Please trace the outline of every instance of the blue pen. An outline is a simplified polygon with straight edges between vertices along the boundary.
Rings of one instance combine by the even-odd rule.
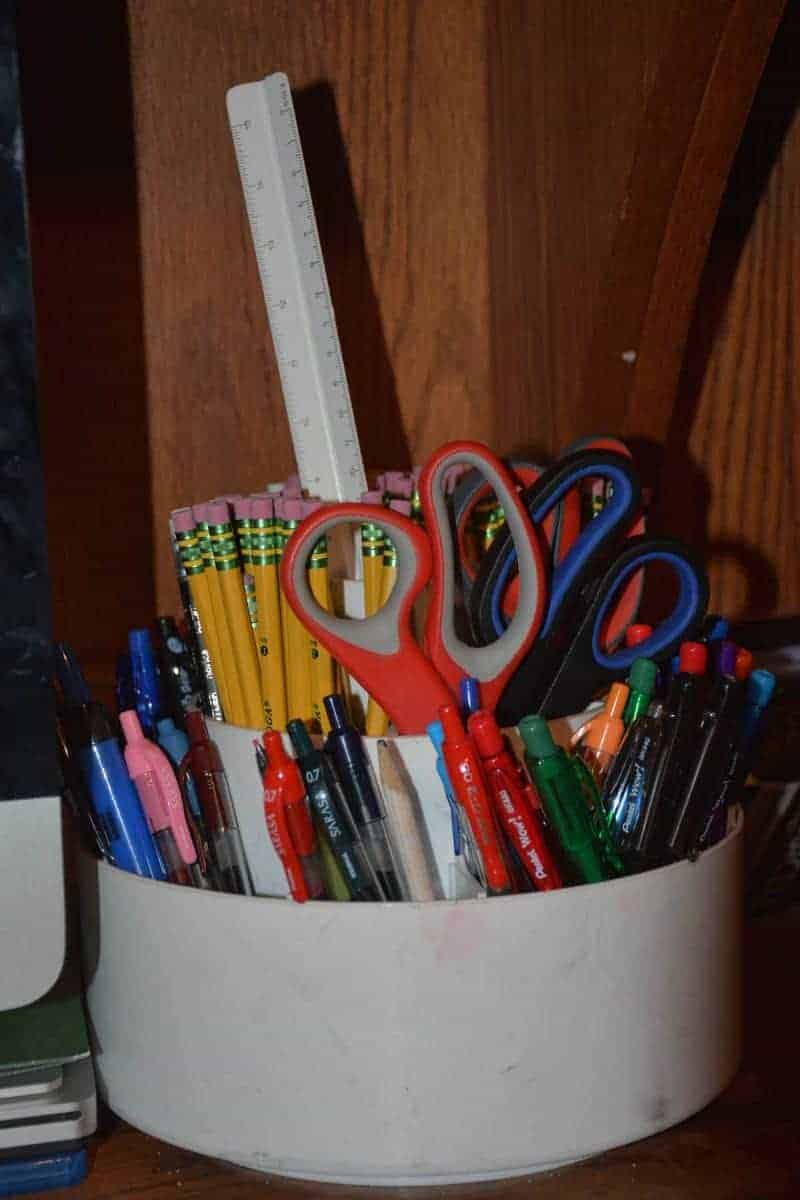
[[[166,877],[164,865],[149,828],[139,797],[127,771],[121,749],[109,717],[101,704],[92,701],[87,708],[86,739],[78,751],[78,758],[91,798],[96,819],[108,844],[108,853],[112,862],[119,867],[136,874],[162,880]]]
[[[75,1186],[86,1178],[88,1170],[88,1160],[86,1147],[76,1149],[35,1153],[27,1157],[0,1159],[0,1196],[13,1196]]]
[[[155,736],[156,724],[162,713],[162,702],[153,642],[148,629],[134,629],[129,632],[128,638],[136,711],[143,729],[148,736]]]
[[[166,717],[158,721],[156,730],[158,744],[167,755],[173,765],[177,770],[189,748],[189,739],[185,732],[177,726],[171,717]],[[202,829],[203,821],[201,809],[192,777],[188,775],[186,781],[186,793],[192,815]]]
[[[465,721],[472,713],[479,711],[481,707],[480,686],[478,679],[471,677],[465,677],[460,680],[459,690],[460,692],[460,704],[462,715]]]
[[[454,854],[458,857],[461,853],[461,839],[460,824],[458,808],[442,753],[442,747],[444,740],[444,732],[440,720],[435,720],[426,727],[426,731],[430,740],[436,751],[436,769],[442,784],[450,810]]]

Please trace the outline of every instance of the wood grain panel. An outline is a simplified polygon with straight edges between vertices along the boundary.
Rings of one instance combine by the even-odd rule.
[[[796,69],[800,47],[800,10],[792,6],[777,37],[730,180],[700,288],[679,403],[670,440],[665,483],[681,477],[681,487],[669,486],[661,500],[666,514],[705,548],[710,561],[713,606],[737,617],[759,617],[795,613],[800,605],[800,440],[797,433],[800,396],[797,337],[800,266],[800,89]]]
[[[580,434],[606,429],[603,407],[595,408],[593,389],[588,388],[583,412],[577,417],[585,361],[601,291],[653,82],[684,6],[673,0],[629,4],[626,0],[570,0],[557,4],[533,3],[528,0],[505,0],[488,6],[490,122],[490,240],[493,378],[495,401],[495,442],[503,451],[531,445],[550,455]]]
[[[296,93],[298,117],[364,453],[369,466],[416,461],[457,429],[478,436],[491,436],[492,409],[488,386],[488,271],[486,259],[486,116],[484,13],[480,0],[372,3],[362,7],[342,2],[260,4],[244,0],[166,0],[158,5],[132,0],[129,5],[139,184],[158,597],[161,605],[174,601],[173,572],[163,531],[168,508],[223,491],[256,489],[291,469],[292,455],[224,107],[227,86],[286,69]]]

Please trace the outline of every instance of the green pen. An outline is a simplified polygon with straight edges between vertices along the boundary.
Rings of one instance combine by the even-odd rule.
[[[630,689],[629,696],[623,714],[623,722],[627,728],[645,714],[652,698],[655,688],[658,670],[656,663],[648,658],[640,658],[633,662],[627,681]]]
[[[315,823],[330,851],[351,899],[358,901],[382,901],[384,897],[359,835],[351,818],[337,779],[325,755],[315,748],[303,721],[298,718],[288,722],[287,728],[306,787],[307,795]]]
[[[537,715],[528,715],[521,720],[518,727],[525,746],[525,759],[538,790],[545,810],[567,859],[579,882],[600,882],[608,877],[608,872],[596,840],[585,792],[585,783],[574,766],[577,760],[571,760],[561,748],[554,744],[546,719]],[[591,777],[584,767],[585,774],[591,784]]]

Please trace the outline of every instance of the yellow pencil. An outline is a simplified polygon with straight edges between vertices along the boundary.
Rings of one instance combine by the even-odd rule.
[[[170,518],[175,545],[185,572],[192,606],[197,619],[198,630],[205,645],[202,664],[207,697],[212,715],[217,719],[225,719],[222,666],[217,632],[211,607],[208,581],[205,576],[202,552],[196,530],[194,517],[190,508],[183,508],[172,513]]]
[[[323,733],[330,732],[330,724],[323,703],[323,698],[337,690],[335,663],[327,649],[314,637],[310,636],[312,718]],[[323,536],[314,547],[308,560],[308,583],[315,600],[325,611],[332,611],[328,564],[328,552],[327,539]],[[320,505],[308,502],[305,506],[307,516]]]
[[[381,590],[378,608],[382,608],[389,599],[396,579],[397,569],[397,551],[390,539],[385,536],[382,563]],[[368,704],[365,725],[365,731],[368,736],[384,737],[388,731],[389,718],[382,708],[370,697]],[[411,515],[411,506],[409,501],[401,500],[391,500],[389,507],[393,510],[407,516]]]
[[[257,604],[252,566],[251,537],[251,506],[250,497],[234,496],[221,497],[233,506],[234,526],[241,567],[241,576],[250,625],[258,655],[258,645],[256,639],[257,615]]]
[[[287,698],[287,715],[289,719],[300,718],[309,722],[312,716],[311,701],[310,647],[308,632],[296,616],[281,590],[281,618]],[[275,501],[275,511],[281,525],[281,549],[304,517],[303,502],[295,499],[280,499]]]
[[[220,587],[230,636],[234,662],[242,697],[242,724],[258,729],[262,728],[263,711],[255,649],[241,577],[238,551],[227,501],[212,501],[207,507],[208,523],[215,570]]]
[[[227,619],[218,578],[215,569],[208,522],[208,504],[192,505],[197,537],[204,564],[204,578],[208,583],[209,605],[213,626],[216,631],[217,651],[220,667],[218,676],[226,721],[235,724],[242,724],[244,713],[241,692],[236,671]]]
[[[280,556],[280,535],[277,531],[272,498],[254,496],[251,500],[251,559],[256,591],[257,624],[256,633],[261,681],[261,690],[265,722],[268,729],[285,730],[287,719],[278,567]]]

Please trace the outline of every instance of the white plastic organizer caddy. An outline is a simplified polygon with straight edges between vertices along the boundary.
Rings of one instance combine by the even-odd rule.
[[[113,1110],[132,1124],[171,1142],[257,1170],[352,1184],[421,1184],[484,1180],[541,1170],[653,1134],[697,1111],[727,1086],[740,1056],[741,820],[727,838],[693,863],[685,862],[630,878],[553,893],[423,904],[297,903],[208,893],[142,879],[85,857],[83,879],[89,1002],[100,1090]],[[228,768],[244,832],[261,803],[249,731],[211,726]],[[436,826],[443,818],[431,751],[423,739],[398,739]]]

